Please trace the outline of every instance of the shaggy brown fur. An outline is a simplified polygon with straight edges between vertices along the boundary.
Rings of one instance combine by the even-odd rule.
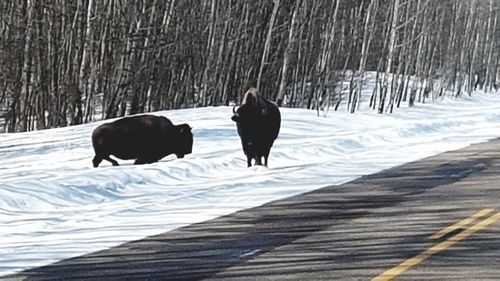
[[[257,89],[252,87],[245,93],[242,103],[242,105],[245,104],[257,105],[258,95],[258,91]]]
[[[247,158],[247,165],[249,168],[252,164],[252,160],[255,160],[255,165],[263,165],[267,166],[269,153],[272,146],[279,133],[281,122],[281,116],[277,105],[263,97],[259,96],[256,88],[250,88],[245,94],[241,105],[236,111],[236,104],[232,111],[234,115],[230,118],[236,123],[237,130],[241,140],[243,150]],[[264,162],[261,161],[264,157]]]
[[[136,159],[135,164],[143,164],[156,162],[168,155],[175,154],[179,159],[192,152],[193,138],[191,127],[187,124],[175,125],[166,117],[147,114],[123,118],[110,123],[106,123],[99,126],[92,132],[92,142],[95,152],[95,156],[93,160],[94,167],[98,167],[102,160],[108,160],[113,166],[117,166],[118,162],[110,157],[110,154],[120,159]]]

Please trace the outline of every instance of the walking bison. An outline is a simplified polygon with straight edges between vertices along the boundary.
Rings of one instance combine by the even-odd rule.
[[[255,159],[255,165],[262,165],[262,157],[264,157],[264,165],[268,166],[268,157],[272,146],[279,133],[281,121],[280,113],[277,105],[270,101],[258,95],[258,91],[254,88],[250,88],[244,96],[241,106],[236,111],[236,105],[233,109],[233,115],[231,119],[236,122],[237,130],[241,140],[243,150],[246,156],[248,167],[252,166],[252,159]]]
[[[147,115],[138,115],[140,116],[126,117],[113,122],[100,125],[92,132],[92,142],[95,153],[92,163],[94,167],[98,167],[102,160],[107,160],[114,166],[118,166],[118,162],[109,157],[112,155],[123,160],[135,159],[135,164],[146,164],[156,162],[168,155],[175,154],[178,158],[182,158],[187,154],[192,153],[193,137],[189,124],[174,125],[169,119],[161,116]]]

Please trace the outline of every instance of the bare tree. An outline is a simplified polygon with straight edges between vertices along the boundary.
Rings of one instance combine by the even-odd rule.
[[[0,2],[0,130],[14,132],[79,124],[96,120],[165,109],[228,104],[238,100],[249,86],[259,86],[263,94],[283,106],[302,107],[327,112],[331,104],[336,111],[344,99],[347,106],[342,108],[354,114],[363,102],[363,82],[367,72],[374,72],[376,83],[368,105],[379,113],[391,112],[405,102],[411,105],[448,94],[459,96],[465,92],[472,96],[474,89],[495,90],[500,79],[500,51],[499,2],[492,0],[430,0],[284,1],[259,1],[131,0],[24,0]]]

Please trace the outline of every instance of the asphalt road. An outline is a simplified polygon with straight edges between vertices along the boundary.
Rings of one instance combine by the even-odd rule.
[[[33,269],[0,279],[11,280],[269,280],[401,280],[500,280],[500,140],[494,140],[403,165],[338,186],[330,186],[305,194],[269,203],[260,207],[238,212],[234,214],[126,244],[107,250]]]

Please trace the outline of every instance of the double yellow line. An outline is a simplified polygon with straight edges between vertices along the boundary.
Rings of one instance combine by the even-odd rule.
[[[394,279],[412,267],[414,267],[433,255],[445,250],[457,243],[467,238],[477,232],[491,225],[500,219],[500,212],[497,212],[491,215],[494,211],[494,209],[484,209],[469,217],[449,226],[438,232],[430,236],[431,239],[439,239],[451,233],[460,229],[465,229],[442,242],[441,242],[427,249],[418,255],[403,262],[397,266],[386,271],[371,280],[375,281],[386,281]],[[490,216],[474,224],[471,224],[478,220],[488,215]]]

